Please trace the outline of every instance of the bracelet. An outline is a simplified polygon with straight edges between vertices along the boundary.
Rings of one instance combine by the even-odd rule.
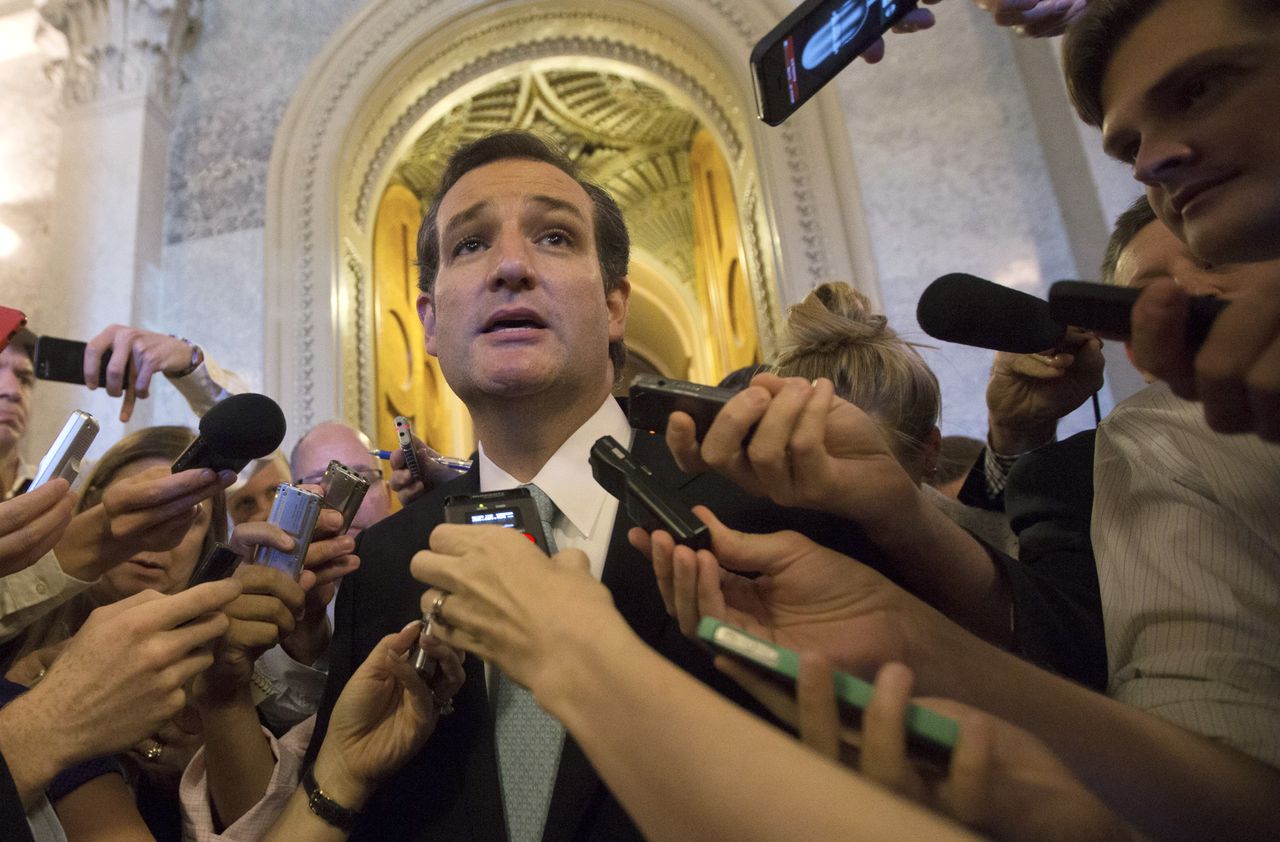
[[[170,334],[170,337],[177,339],[189,346],[192,350],[192,355],[189,365],[181,371],[168,375],[170,377],[176,379],[182,378],[191,374],[203,363],[204,359],[202,349],[197,345],[185,338]]]
[[[319,786],[314,775],[314,766],[309,766],[304,774],[302,782],[311,812],[328,824],[343,831],[350,831],[354,826],[359,813],[355,810],[343,806],[326,794]]]

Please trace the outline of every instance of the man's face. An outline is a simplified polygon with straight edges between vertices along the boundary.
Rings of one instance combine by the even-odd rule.
[[[1228,298],[1264,279],[1275,276],[1280,269],[1280,260],[1222,266],[1213,266],[1197,259],[1185,244],[1175,237],[1164,224],[1156,220],[1140,230],[1123,249],[1118,257],[1114,274],[1116,283],[1122,286],[1143,287],[1157,280],[1170,278],[1194,295],[1214,295]]]
[[[245,484],[235,492],[228,495],[228,513],[234,524],[267,520],[275,496],[275,490],[280,483],[286,483],[291,480],[280,459],[273,460],[253,474]]]
[[[1140,230],[1120,252],[1114,273],[1114,282],[1120,286],[1143,287],[1158,280],[1171,279],[1193,295],[1214,295],[1229,299],[1260,283],[1280,277],[1280,260],[1262,261],[1225,266],[1211,266],[1193,256],[1187,247],[1158,219]],[[1126,341],[1125,350],[1130,360],[1148,382],[1154,382],[1154,377],[1136,365],[1130,342]]]
[[[613,375],[608,358],[608,342],[623,338],[629,288],[626,283],[606,296],[594,238],[593,205],[585,190],[564,172],[544,162],[509,158],[467,172],[445,195],[439,207],[440,265],[433,293],[418,298],[429,353],[438,357],[446,381],[466,403],[485,397],[562,396],[569,401],[610,387]]]
[[[351,524],[348,534],[354,537],[362,530],[380,521],[391,513],[389,485],[383,477],[381,469],[369,451],[368,444],[352,429],[341,424],[327,423],[310,432],[296,452],[292,469],[295,481],[315,484],[321,479],[331,460],[337,460],[369,481],[370,487]]]
[[[1103,78],[1103,141],[1109,155],[1133,164],[1134,177],[1145,184],[1152,207],[1169,228],[1200,257],[1218,264],[1280,258],[1280,75],[1280,17],[1263,25],[1243,16],[1232,0],[1164,0],[1121,41]]]
[[[0,352],[0,452],[9,452],[15,447],[25,433],[30,406],[31,394],[35,379],[33,363],[28,355],[10,345]]]

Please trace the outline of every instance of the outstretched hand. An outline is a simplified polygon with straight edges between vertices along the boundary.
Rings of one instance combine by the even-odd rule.
[[[424,650],[437,666],[429,686],[406,660],[411,646],[420,638],[421,623],[414,621],[397,633],[383,638],[349,680],[333,708],[328,730],[315,763],[315,777],[325,791],[343,805],[359,808],[380,782],[395,771],[424,744],[433,731],[444,708],[461,687],[465,677],[459,652],[429,636],[422,639]]]

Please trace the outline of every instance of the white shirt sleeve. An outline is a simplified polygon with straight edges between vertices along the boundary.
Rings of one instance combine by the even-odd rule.
[[[191,374],[178,378],[168,378],[174,387],[186,400],[193,412],[198,416],[202,416],[217,403],[234,394],[246,393],[251,390],[240,375],[220,367],[206,354],[201,364]]]
[[[289,656],[281,646],[277,645],[260,656],[255,665],[255,677],[269,685],[268,695],[256,705],[271,726],[279,729],[290,728],[317,712],[327,680],[328,662],[327,652],[312,665],[302,664]]]
[[[1226,436],[1208,429],[1200,406],[1177,398],[1162,386],[1143,391],[1119,406],[1100,427],[1097,438],[1092,536],[1096,553],[1109,663],[1109,695],[1208,737],[1222,741],[1273,766],[1280,766],[1280,449],[1253,435]]]
[[[11,639],[33,622],[93,584],[73,577],[64,572],[54,553],[50,551],[34,564],[22,570],[0,578],[0,642]]]

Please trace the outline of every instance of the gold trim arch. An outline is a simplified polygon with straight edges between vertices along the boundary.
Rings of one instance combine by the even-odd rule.
[[[782,0],[614,0],[610,2],[498,3],[461,0],[375,0],[334,36],[303,78],[278,131],[268,175],[266,233],[266,388],[280,398],[290,422],[291,438],[320,420],[337,417],[374,432],[374,324],[370,288],[374,212],[396,166],[422,131],[500,72],[510,73],[551,61],[558,68],[610,69],[652,85],[697,117],[724,153],[731,175],[762,352],[769,353],[782,308],[828,277],[850,277],[877,302],[879,297],[847,136],[834,93],[823,93],[779,130],[755,121],[746,60],[752,44],[790,9]]]

